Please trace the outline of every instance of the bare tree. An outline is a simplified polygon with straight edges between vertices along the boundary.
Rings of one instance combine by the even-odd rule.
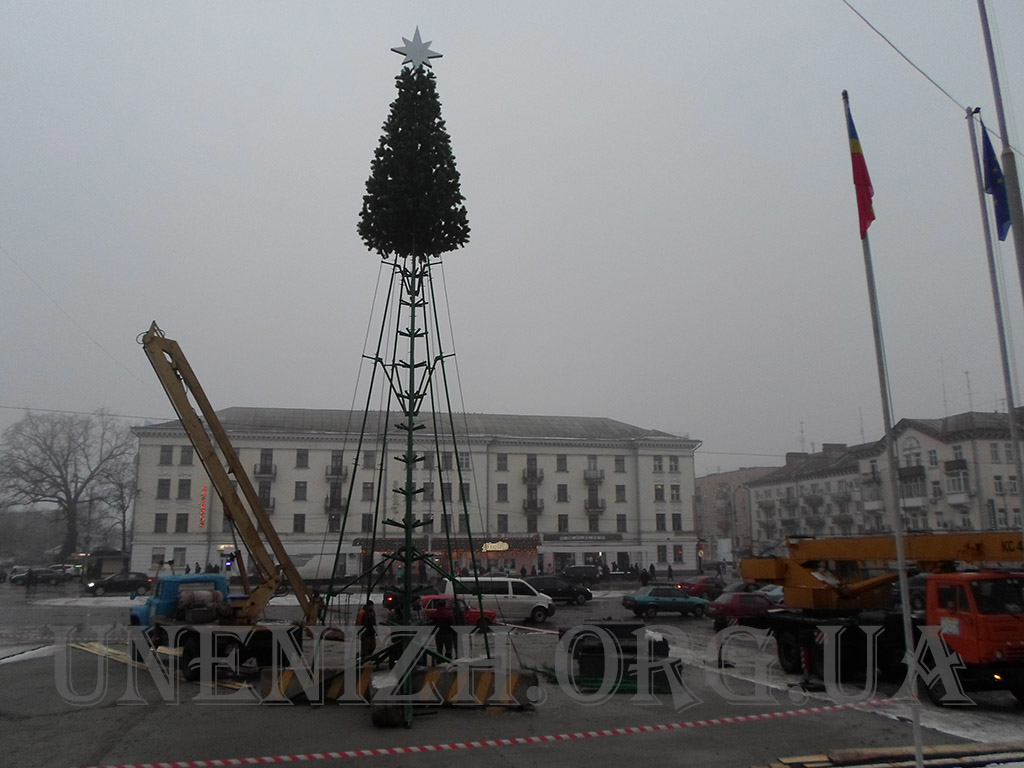
[[[62,559],[78,549],[82,512],[89,514],[96,504],[106,504],[111,497],[110,476],[121,461],[131,463],[135,452],[135,439],[128,428],[102,410],[90,416],[30,412],[4,432],[0,453],[0,496],[9,503],[24,506],[43,504],[55,505],[55,517],[65,525],[61,548]]]

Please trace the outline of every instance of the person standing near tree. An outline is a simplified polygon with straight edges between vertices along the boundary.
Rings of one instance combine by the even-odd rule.
[[[373,600],[367,600],[367,601],[357,617],[358,633],[360,640],[360,659],[364,662],[375,651],[376,645],[376,626],[377,624]]]
[[[454,627],[455,617],[449,605],[449,600],[438,601],[433,612],[433,622],[435,626],[435,640],[437,653],[446,659],[453,660],[456,636]]]

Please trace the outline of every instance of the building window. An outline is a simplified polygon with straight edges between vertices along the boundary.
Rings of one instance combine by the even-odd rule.
[[[441,457],[441,467],[442,471],[449,471],[453,469],[453,452],[442,452]]]
[[[182,446],[180,454],[180,464],[184,466],[189,466],[193,465],[194,450],[192,446]]]
[[[189,517],[188,513],[177,513],[175,517],[175,533],[186,533],[188,530],[188,521]]]
[[[460,501],[469,501],[471,498],[470,485],[468,482],[460,483]]]
[[[182,500],[189,500],[191,493],[191,479],[178,479],[177,499]]]
[[[496,519],[497,521],[497,533],[508,533],[508,514],[498,514]]]
[[[527,533],[537,533],[537,515],[531,514],[527,516]]]
[[[966,471],[961,470],[947,473],[946,480],[948,493],[965,493],[969,491],[969,486],[968,475]]]
[[[680,464],[678,456],[669,456],[669,472],[676,473],[680,473]]]
[[[1000,463],[1001,457],[1000,444],[994,442],[990,444],[990,458],[993,463]]]
[[[556,472],[568,472],[567,463],[567,455],[563,454],[557,454],[556,457]]]
[[[658,562],[667,562],[667,545],[658,545],[656,549],[657,551],[657,558]]]
[[[558,484],[556,488],[556,501],[558,502],[565,503],[569,501],[568,494],[568,484]]]
[[[340,513],[330,513],[328,517],[328,532],[333,533],[338,533],[341,529],[341,517]]]
[[[422,518],[421,532],[426,533],[434,533],[434,518],[429,515],[424,515]]]
[[[626,485],[615,485],[615,501],[618,503],[622,503],[626,502]]]
[[[443,482],[441,488],[442,494],[442,498],[441,496],[443,502],[448,502],[452,501],[452,482]]]
[[[463,534],[468,532],[469,528],[469,520],[467,515],[463,514],[459,514],[457,517],[458,521],[458,532]]]
[[[928,462],[929,467],[938,467],[939,463],[937,450],[932,449],[927,452]]]
[[[598,461],[598,457],[595,455],[588,455],[587,460],[587,469],[591,471],[597,471],[599,468]]]
[[[308,449],[296,449],[296,460],[295,467],[301,469],[309,468],[309,453]]]
[[[614,456],[614,472],[625,472],[625,456],[621,455]]]
[[[305,514],[295,514],[293,517],[293,527],[292,529],[293,533],[305,533]]]
[[[616,519],[616,528],[617,532],[622,533],[627,533],[627,518],[626,514],[617,514]]]
[[[671,484],[670,487],[670,500],[673,502],[681,502],[681,486],[678,484]]]
[[[678,563],[683,563],[683,547],[680,545],[675,545],[673,548],[673,562]]]
[[[508,455],[504,453],[500,453],[496,455],[496,471],[508,471]]]
[[[174,446],[170,445],[161,445],[160,450],[159,465],[171,465],[173,462],[173,456]]]
[[[154,516],[154,533],[167,533],[168,517],[167,513],[156,513]]]
[[[682,513],[673,513],[671,517],[672,527],[673,532],[678,532],[682,531]]]
[[[963,446],[958,444],[952,446],[954,460],[964,460]]]
[[[658,473],[663,472],[663,457],[660,455],[656,455],[652,457],[653,463],[653,472]]]
[[[435,465],[434,454],[433,452],[425,452],[423,455],[423,460],[422,464],[425,471],[433,471]]]
[[[156,499],[170,499],[170,488],[171,482],[169,478],[164,478],[162,479],[158,479],[157,484]]]
[[[561,533],[565,533],[569,531],[569,518],[568,514],[559,514],[557,520],[557,530]]]
[[[422,497],[423,501],[429,502],[433,502],[435,500],[434,495],[434,482],[425,482],[423,485],[423,490]]]
[[[460,453],[458,457],[459,468],[464,471],[471,470],[471,453]]]
[[[994,490],[996,494],[1002,495],[1005,493],[1003,483],[1003,476],[994,476],[993,480],[994,484]]]
[[[1006,463],[1014,463],[1013,443],[1005,443],[1004,448],[1004,459]]]
[[[654,502],[665,502],[664,485],[659,483],[654,485]]]
[[[151,567],[156,568],[163,565],[165,557],[165,547],[153,547],[151,551]]]
[[[327,499],[329,510],[338,510],[342,509],[344,505],[343,498],[343,486],[341,482],[334,481],[329,484],[329,491]]]
[[[261,449],[259,466],[261,474],[269,474],[273,472],[273,449]]]
[[[362,469],[371,469],[371,470],[375,468],[375,459],[376,455],[375,451],[364,451],[362,455]]]
[[[365,533],[372,532],[373,528],[373,518],[372,514],[366,513],[361,514],[361,532]]]
[[[1008,476],[1008,494],[1017,494],[1018,492],[1017,480],[1016,476]]]
[[[666,517],[664,513],[657,513],[655,516],[655,528],[657,532],[662,532],[666,531]]]
[[[303,501],[307,500],[307,482],[303,481],[295,481],[294,499],[297,501]]]
[[[371,480],[371,482],[362,482],[362,501],[373,501],[374,497],[374,484]]]
[[[222,527],[221,529],[222,533],[232,533],[234,529],[230,516],[226,512],[222,517]]]
[[[257,490],[259,499],[264,507],[272,507],[271,498],[271,485],[270,481],[260,481]]]
[[[496,497],[496,501],[504,503],[508,501],[508,484],[504,483],[497,484]]]
[[[600,521],[600,516],[597,514],[590,514],[588,522],[588,531],[592,533],[596,533],[600,531],[599,523]]]

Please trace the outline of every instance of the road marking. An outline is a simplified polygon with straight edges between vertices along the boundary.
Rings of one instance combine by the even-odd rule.
[[[889,704],[900,699],[882,699],[873,701],[839,704],[793,710],[652,725],[634,726],[570,733],[537,736],[517,737],[386,748],[376,748],[300,754],[206,760],[197,760],[98,765],[88,768],[220,768],[224,766],[240,766],[322,761],[365,757],[401,755],[575,741],[587,739],[669,732],[704,727],[739,724],[873,707]]]

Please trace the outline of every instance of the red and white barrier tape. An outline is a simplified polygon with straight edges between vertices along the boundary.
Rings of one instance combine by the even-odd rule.
[[[89,768],[221,768],[225,766],[241,766],[309,762],[366,757],[402,755],[572,741],[595,738],[675,731],[702,727],[763,721],[885,705],[907,699],[883,699],[877,700],[748,715],[744,715],[653,725],[648,725],[551,735],[505,738],[402,747],[361,749],[343,751],[239,758],[101,765]]]

